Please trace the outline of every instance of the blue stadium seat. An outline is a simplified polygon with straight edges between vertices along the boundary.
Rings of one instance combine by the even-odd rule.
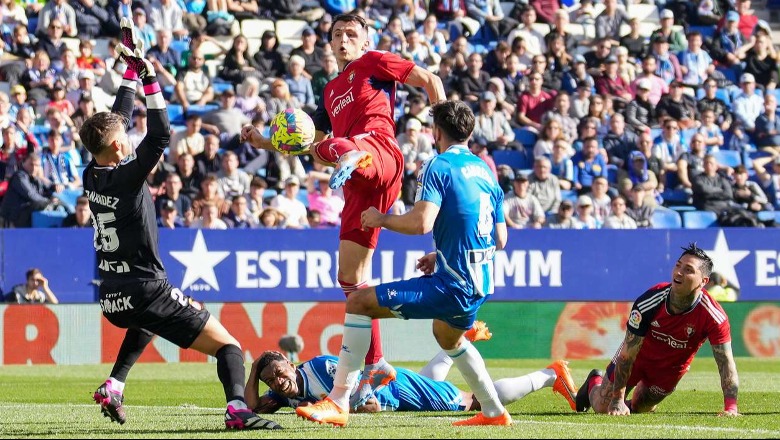
[[[56,228],[61,227],[64,220],[68,214],[63,211],[34,211],[32,214],[32,228]]]
[[[687,205],[691,204],[691,195],[687,192],[683,190],[673,189],[665,189],[661,195],[666,206]]]
[[[575,204],[578,197],[577,192],[574,190],[561,190],[561,199],[562,201],[567,200]]]
[[[213,81],[212,86],[216,95],[220,95],[224,92],[228,90],[233,89],[233,85],[231,83],[227,82],[221,82]]]
[[[496,165],[507,165],[513,169],[513,170],[530,168],[527,158],[524,152],[522,152],[515,150],[494,150],[492,155]]]
[[[167,109],[169,120],[172,124],[176,124],[180,125],[185,123],[183,113],[183,106],[176,104],[168,104]]]
[[[741,68],[739,73],[736,69],[727,67],[720,67],[720,66],[715,69],[724,74],[725,78],[735,84],[739,84],[738,77],[741,73]]]
[[[607,174],[608,182],[611,184],[617,184],[617,180],[618,168],[616,165],[612,164],[607,164]]]
[[[219,109],[219,105],[213,104],[206,104],[204,105],[191,105],[188,109],[188,113],[197,114],[201,115]]]
[[[711,154],[717,159],[719,164],[727,166],[733,168],[743,163],[742,162],[739,151],[727,150],[719,150]]]
[[[710,25],[708,26],[691,26],[688,31],[696,31],[700,33],[702,35],[703,39],[707,39],[712,37],[715,33],[715,26]]]
[[[170,44],[170,48],[172,49],[181,55],[181,54],[189,49],[189,42],[184,40],[173,40]]]
[[[652,220],[652,227],[655,229],[677,229],[682,228],[682,221],[678,212],[674,210],[660,206],[657,206],[653,213]]]
[[[521,144],[527,149],[532,149],[535,144],[537,140],[537,134],[529,130],[521,128],[516,128],[512,131],[514,131],[516,141]]]
[[[697,209],[693,206],[687,205],[671,205],[673,206],[668,206],[668,208],[680,213],[687,211],[693,211]]]
[[[715,213],[710,211],[696,211],[688,211],[682,212],[682,216],[683,224],[686,229],[702,229],[717,226],[717,217]]]

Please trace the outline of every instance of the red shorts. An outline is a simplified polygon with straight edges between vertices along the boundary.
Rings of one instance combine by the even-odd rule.
[[[659,368],[651,362],[644,362],[640,359],[637,359],[632,368],[631,375],[628,380],[627,385],[627,389],[632,389],[640,382],[649,389],[652,388],[655,393],[663,395],[667,395],[673,392],[681,379],[687,371],[687,368],[682,371],[678,369]],[[614,384],[614,377],[615,363],[613,362],[607,366],[607,378]]]
[[[361,227],[361,213],[370,207],[374,207],[384,213],[388,212],[397,199],[400,193],[404,168],[404,159],[395,139],[386,135],[376,133],[361,137],[348,139],[356,145],[358,150],[370,152],[373,157],[371,166],[364,170],[356,170],[343,187],[345,205],[342,213],[340,239],[352,241],[367,248],[373,249],[377,247],[379,233],[382,228],[373,228],[363,231]]]

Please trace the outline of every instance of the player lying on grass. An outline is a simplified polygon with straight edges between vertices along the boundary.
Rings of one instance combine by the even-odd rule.
[[[318,356],[296,367],[281,352],[265,351],[253,364],[245,390],[245,399],[248,406],[258,413],[272,413],[283,407],[307,406],[317,401],[331,391],[338,358],[333,356]],[[467,411],[480,410],[481,406],[472,393],[461,390],[445,379],[452,365],[452,360],[441,350],[419,373],[397,367],[397,378],[385,387],[378,390],[362,406],[350,408],[352,412],[410,411]],[[566,399],[571,408],[575,411],[575,390],[566,361],[558,360],[546,368],[520,377],[501,379],[494,383],[502,404],[512,403],[541,388],[550,387]],[[490,334],[484,324],[478,320],[466,335],[470,341],[490,339]],[[261,397],[258,392],[259,380],[268,386],[270,390]]]
[[[738,415],[737,402],[739,380],[732,352],[729,320],[723,309],[703,288],[708,282],[713,266],[713,260],[693,243],[684,249],[671,274],[671,283],[661,283],[651,288],[635,301],[627,323],[625,339],[607,368],[606,377],[601,370],[592,370],[576,396],[577,411],[586,411],[592,406],[595,412],[616,415],[655,411],[657,405],[673,392],[681,379],[688,371],[695,355],[706,339],[710,342],[721,380],[724,402],[723,415]],[[633,388],[632,400],[625,399]]]

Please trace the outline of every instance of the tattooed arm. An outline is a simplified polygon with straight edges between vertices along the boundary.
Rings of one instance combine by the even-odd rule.
[[[724,409],[721,415],[739,415],[737,407],[737,401],[739,384],[739,380],[730,342],[712,346],[713,355],[715,359],[719,372],[724,398]]]
[[[644,337],[638,336],[627,330],[620,352],[615,360],[615,366],[614,377],[611,400],[607,412],[610,415],[629,415],[630,411],[624,402],[626,393],[627,382],[631,374],[632,368],[634,363],[643,343]]]

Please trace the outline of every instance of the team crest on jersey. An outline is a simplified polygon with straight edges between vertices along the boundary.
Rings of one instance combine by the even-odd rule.
[[[348,77],[348,82],[351,83],[354,79],[355,75],[355,71],[351,71]]]
[[[690,337],[695,333],[695,329],[693,325],[691,324],[687,324],[685,330],[688,337]]]
[[[638,329],[641,322],[642,317],[640,312],[637,310],[633,310],[630,315],[628,322],[629,323],[627,324],[636,329]]]
[[[397,296],[397,291],[393,289],[389,289],[391,290],[388,290],[388,298],[395,298],[393,297]]]

